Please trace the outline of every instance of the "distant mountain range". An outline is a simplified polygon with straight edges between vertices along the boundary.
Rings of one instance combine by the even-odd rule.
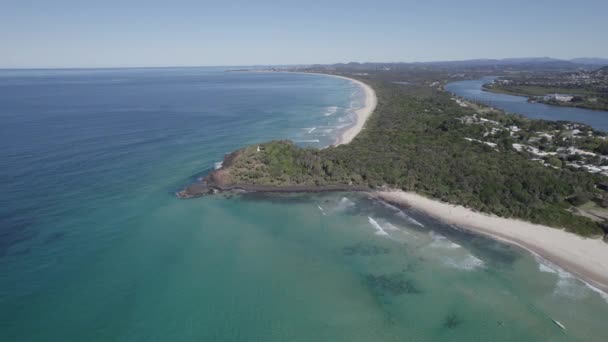
[[[608,65],[608,58],[583,57],[571,59],[560,59],[548,57],[525,57],[523,58],[488,59],[455,60],[457,61],[438,61],[424,62],[404,63],[407,64],[434,64],[439,65],[443,64],[448,65],[474,65],[478,66],[487,65],[506,65],[529,64],[544,64],[548,63],[553,64],[569,64],[590,65],[601,66]]]
[[[507,69],[515,69],[520,70],[524,69],[553,70],[560,70],[564,71],[571,70],[575,70],[579,68],[596,69],[604,66],[608,66],[608,58],[582,57],[567,60],[547,57],[530,57],[526,58],[485,59],[477,59],[454,61],[409,62],[377,63],[362,63],[354,62],[333,64],[332,67],[339,68],[359,69],[401,67],[424,67],[425,65],[437,67],[451,68],[476,69],[480,68]]]
[[[596,58],[585,57],[581,58],[577,58],[569,60],[571,62],[579,64],[596,65],[601,66],[608,65],[608,58]]]
[[[449,63],[456,63],[481,64],[503,65],[518,64],[547,63],[570,63],[586,65],[597,65],[599,66],[608,65],[608,58],[583,57],[571,59],[560,59],[548,57],[530,57],[526,58],[516,58],[494,59],[479,59],[460,61],[446,62]],[[443,63],[441,62],[430,62],[433,63]]]

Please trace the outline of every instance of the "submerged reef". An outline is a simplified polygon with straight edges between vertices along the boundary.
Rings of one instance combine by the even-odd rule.
[[[403,278],[402,274],[397,273],[397,274],[380,275],[376,276],[372,274],[367,274],[366,279],[370,286],[382,294],[386,294],[396,296],[404,294],[419,294],[423,292],[416,286],[412,280]]]
[[[350,256],[356,255],[363,256],[374,256],[384,254],[389,254],[391,249],[363,242],[360,242],[355,245],[349,246],[343,248],[343,254]]]

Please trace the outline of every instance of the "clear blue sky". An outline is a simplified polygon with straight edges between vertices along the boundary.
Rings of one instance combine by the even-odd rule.
[[[452,1],[427,0],[307,1],[241,1],[219,0],[215,1],[63,0],[0,0],[0,68],[29,67],[193,66],[212,65],[296,64],[362,61],[423,61],[542,56],[565,58],[585,56],[608,57],[608,0],[549,1],[545,0],[474,0]]]

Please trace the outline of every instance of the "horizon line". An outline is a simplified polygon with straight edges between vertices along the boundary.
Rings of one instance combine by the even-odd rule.
[[[252,64],[230,65],[166,65],[144,66],[90,66],[68,67],[54,67],[50,66],[32,67],[0,67],[0,71],[17,70],[88,70],[111,69],[150,69],[173,68],[211,68],[234,67],[284,67],[307,66],[319,65],[326,66],[340,64],[420,64],[443,63],[456,62],[479,61],[498,61],[524,59],[550,59],[558,61],[570,62],[579,59],[605,59],[608,65],[608,57],[585,57],[563,58],[541,56],[539,57],[516,57],[494,58],[476,58],[462,59],[440,60],[414,61],[407,62],[405,61],[380,62],[376,61],[368,61],[364,62],[358,61],[323,63],[299,63],[277,64]]]

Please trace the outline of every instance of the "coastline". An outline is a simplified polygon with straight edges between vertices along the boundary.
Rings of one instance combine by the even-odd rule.
[[[560,229],[511,218],[503,218],[474,211],[465,207],[451,204],[428,198],[415,193],[396,190],[375,191],[371,189],[342,187],[338,186],[325,188],[316,186],[300,187],[249,186],[245,185],[219,186],[211,182],[210,186],[203,189],[207,193],[236,190],[258,192],[312,192],[335,191],[368,191],[375,198],[401,206],[410,207],[425,214],[462,229],[523,248],[529,252],[546,260],[581,280],[593,290],[600,293],[608,302],[608,245],[600,239],[584,238]],[[334,147],[351,142],[362,129],[377,106],[377,96],[370,86],[360,81],[339,75],[317,73],[291,72],[293,73],[322,75],[346,79],[361,86],[365,92],[365,105],[355,111],[357,123],[341,132]],[[179,193],[177,197],[186,198],[199,196],[201,192],[195,189],[191,195],[187,189]],[[230,164],[225,161],[224,168]]]
[[[356,84],[362,88],[365,96],[364,100],[364,104],[361,108],[354,110],[355,118],[355,124],[346,128],[338,137],[334,146],[337,146],[350,143],[362,130],[366,122],[374,111],[377,105],[377,97],[375,91],[367,84],[361,81],[343,76],[327,74],[319,74],[322,75],[332,76],[348,80]]]
[[[289,71],[272,71],[273,73],[278,72],[283,72],[299,74],[318,75],[327,76],[344,79],[356,84],[363,89],[365,98],[364,99],[364,105],[354,111],[355,117],[355,124],[346,128],[346,129],[339,133],[333,146],[337,146],[350,143],[361,131],[364,127],[365,123],[374,111],[377,105],[377,96],[372,87],[361,81],[355,79],[340,75],[320,73]]]
[[[398,190],[373,192],[372,196],[397,205],[412,208],[446,223],[451,224],[468,231],[486,236],[496,240],[518,246],[552,263],[586,283],[592,290],[604,292],[603,297],[608,299],[608,245],[600,239],[586,238],[559,229],[510,218],[503,218],[474,211],[459,205],[455,205],[428,198],[415,193]]]

